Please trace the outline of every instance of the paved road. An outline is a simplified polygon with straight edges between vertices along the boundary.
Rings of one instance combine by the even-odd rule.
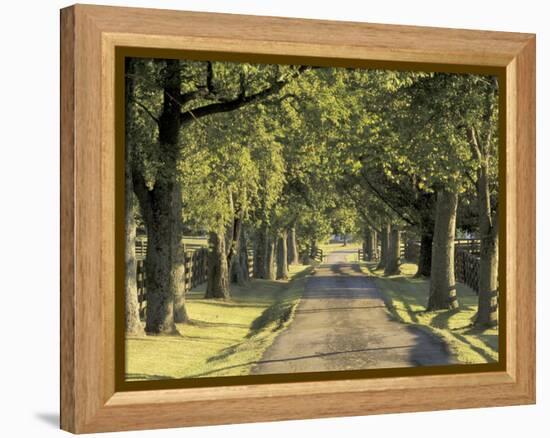
[[[438,339],[409,325],[404,324],[392,319],[385,305],[383,295],[372,280],[361,272],[358,265],[346,262],[344,258],[354,250],[340,250],[329,255],[326,263],[317,268],[315,274],[308,278],[302,299],[296,310],[296,315],[289,327],[277,337],[274,343],[266,352],[259,363],[251,372],[257,374],[326,371],[404,367],[424,365],[440,365],[453,363],[452,357],[448,354],[444,344]]]

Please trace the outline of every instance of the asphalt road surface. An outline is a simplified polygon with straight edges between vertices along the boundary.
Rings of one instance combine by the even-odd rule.
[[[407,367],[427,365],[441,365],[454,363],[443,342],[437,338],[414,327],[392,319],[385,305],[383,294],[376,286],[373,280],[361,272],[358,265],[346,262],[346,257],[355,250],[340,250],[330,254],[327,259],[306,282],[304,294],[297,308],[294,319],[288,328],[279,335],[258,364],[252,370],[253,374],[287,373]]]

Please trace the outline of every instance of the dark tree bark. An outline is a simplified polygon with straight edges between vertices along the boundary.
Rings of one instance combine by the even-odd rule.
[[[266,224],[262,224],[259,229],[256,233],[256,237],[254,255],[254,277],[262,279],[268,278],[266,276],[266,267],[267,245],[267,237],[268,229]]]
[[[252,274],[249,270],[248,242],[247,239],[246,234],[243,229],[241,232],[241,238],[239,250],[239,263],[240,273],[237,273],[238,276],[237,281],[238,284],[243,284],[250,279]]]
[[[287,248],[288,252],[288,256],[287,260],[289,265],[294,265],[299,264],[299,259],[298,248],[296,238],[296,229],[293,225],[288,231]]]
[[[454,244],[456,228],[456,217],[458,198],[457,192],[444,189],[437,192],[435,225],[432,249],[432,261],[429,299],[427,309],[429,310],[446,309],[453,309],[458,307],[458,302],[456,294],[456,286],[454,266]]]
[[[365,252],[366,261],[374,261],[376,258],[376,231],[369,228],[367,228],[365,234],[366,239]]]
[[[433,233],[422,233],[421,235],[419,257],[418,264],[418,268],[415,277],[422,277],[420,276],[429,277],[431,274],[432,247],[433,239]]]
[[[276,242],[275,238],[268,234],[267,239],[266,251],[265,266],[265,279],[274,280],[276,279],[275,252],[276,246]]]
[[[392,226],[391,231],[389,242],[389,246],[388,251],[386,255],[386,261],[385,266],[384,275],[395,275],[400,273],[400,255],[401,233],[399,229],[395,226]]]
[[[144,328],[139,316],[139,305],[137,291],[137,266],[135,254],[136,225],[134,214],[133,190],[127,184],[126,189],[126,232],[125,251],[126,269],[125,286],[126,294],[125,298],[126,330],[126,334],[136,336],[144,335]]]
[[[383,224],[380,235],[380,241],[381,245],[380,258],[379,263],[377,267],[379,269],[383,269],[385,270],[389,252],[390,238],[391,228],[390,224]]]
[[[478,311],[475,320],[475,325],[479,326],[488,327],[497,325],[498,321],[498,306],[497,302],[498,292],[498,208],[492,216],[491,210],[488,174],[488,163],[484,160],[479,170],[477,186],[479,209],[480,257]]]
[[[240,238],[244,213],[243,209],[239,209],[236,213],[227,235],[228,239],[227,256],[227,262],[232,272],[232,264],[239,252]]]
[[[372,241],[373,239],[372,246],[372,255],[373,261],[374,261],[378,260],[379,256],[378,251],[378,244],[379,234],[377,230],[373,229],[372,232]]]
[[[183,323],[189,320],[185,302],[185,296],[186,292],[184,279],[185,273],[185,247],[182,242],[183,234],[183,230],[181,214],[182,208],[182,200],[181,187],[178,183],[172,192],[172,208],[174,212],[172,216],[171,237],[171,261],[172,259],[171,281],[174,291],[174,323]]]
[[[289,278],[288,267],[287,240],[287,230],[282,230],[278,239],[277,250],[277,270],[276,279],[280,279],[285,280]]]
[[[205,298],[209,298],[226,299],[230,298],[229,279],[229,270],[227,262],[227,255],[225,245],[225,237],[223,231],[213,231],[209,233],[209,241],[210,251],[208,257],[208,265],[207,286]]]
[[[367,261],[368,255],[367,257],[368,247],[368,239],[369,229],[367,228],[365,228],[363,232],[362,253],[363,251],[362,260],[363,261]]]
[[[135,252],[136,229],[135,214],[135,204],[132,174],[133,145],[132,140],[128,134],[134,121],[134,107],[131,105],[126,105],[126,126],[127,138],[125,150],[125,225],[126,231],[125,238],[125,329],[127,335],[137,336],[144,335],[144,328],[139,316],[139,305],[137,291],[137,266]],[[133,96],[134,90],[133,78],[126,81],[126,90],[127,96]],[[134,62],[127,57],[125,62],[127,71],[133,74],[134,68]]]
[[[172,262],[172,216],[174,212],[171,207],[172,195],[173,188],[171,183],[157,183],[154,190],[148,194],[151,206],[146,215],[144,215],[147,230],[148,242],[147,256],[144,263],[146,275],[147,301],[146,324],[145,329],[147,333],[156,334],[171,334],[175,332],[174,317],[174,298],[177,294],[176,285],[173,280],[175,276],[174,271],[178,269]]]
[[[419,221],[421,238],[420,239],[420,250],[418,262],[418,270],[414,277],[429,277],[431,273],[432,247],[434,230],[435,202],[435,196],[431,193],[422,193],[420,196],[420,201],[418,207],[420,216]]]
[[[233,258],[230,269],[231,275],[231,281],[241,286],[249,279],[248,266],[248,258],[247,245],[244,230],[241,229],[239,233],[239,242],[236,250],[237,252]]]
[[[173,231],[174,224],[181,220],[181,211],[173,207],[175,192],[179,190],[174,177],[177,171],[177,164],[179,156],[180,105],[172,96],[179,96],[181,89],[180,61],[168,59],[165,63],[163,91],[163,103],[161,115],[157,121],[158,125],[159,155],[163,156],[163,161],[157,172],[154,187],[150,189],[139,169],[133,166],[132,173],[135,192],[140,204],[147,230],[148,240],[148,249],[145,264],[147,293],[146,332],[154,334],[170,334],[175,331],[174,318],[174,297],[178,296],[177,283],[179,266],[173,250]]]

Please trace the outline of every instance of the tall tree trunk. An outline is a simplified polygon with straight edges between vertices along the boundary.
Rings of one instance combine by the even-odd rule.
[[[243,230],[241,230],[239,234],[239,242],[237,246],[236,253],[231,264],[230,270],[231,274],[231,281],[241,286],[245,284],[249,277],[248,274],[248,257],[246,243]]]
[[[246,234],[243,229],[241,233],[241,238],[239,256],[240,261],[239,266],[241,271],[239,275],[240,279],[236,280],[238,284],[240,280],[243,284],[251,278],[252,272],[249,272],[249,266],[248,243]]]
[[[148,249],[145,261],[146,283],[147,293],[146,332],[153,334],[170,334],[175,332],[174,317],[174,298],[179,294],[176,289],[179,265],[173,251],[173,224],[181,220],[181,210],[172,206],[175,194],[179,189],[175,183],[179,153],[179,134],[181,126],[181,111],[179,103],[172,98],[181,94],[181,81],[180,64],[178,60],[166,60],[163,81],[163,98],[162,111],[158,121],[158,154],[164,158],[157,170],[155,183],[152,189],[148,186],[140,168],[133,166],[132,171],[134,190],[138,198],[146,226],[148,238]]]
[[[421,190],[415,203],[415,208],[420,214],[419,220],[420,242],[420,249],[417,262],[418,264],[418,268],[415,277],[429,277],[431,274],[431,264],[432,248],[434,229],[434,224],[436,197],[435,193],[427,193]]]
[[[244,282],[242,276],[242,270],[240,264],[240,248],[243,217],[244,217],[244,213],[241,209],[234,218],[229,241],[229,247],[227,251],[227,261],[232,282],[242,285]]]
[[[366,257],[366,261],[374,261],[376,257],[376,246],[375,248],[376,242],[376,231],[371,229],[367,229],[365,233],[366,240],[365,251]]]
[[[274,280],[276,279],[275,254],[276,244],[276,240],[272,236],[268,234],[267,239],[266,251],[265,266],[265,279]]]
[[[390,240],[391,227],[389,223],[383,225],[381,229],[380,240],[381,244],[380,259],[377,268],[385,270],[388,257],[389,250]]]
[[[133,200],[134,194],[132,189],[126,186],[126,230],[125,253],[125,264],[126,268],[125,273],[125,286],[126,294],[125,299],[126,333],[128,335],[139,336],[144,334],[144,328],[139,316],[139,305],[137,291],[137,264],[135,254],[136,226],[134,214],[134,202]]]
[[[230,271],[230,272],[234,272],[232,264],[233,265],[234,261],[239,262],[237,259],[239,254],[240,237],[242,228],[242,224],[244,215],[244,212],[241,208],[235,215],[232,224],[228,233],[227,261]]]
[[[230,298],[229,281],[229,271],[227,261],[227,255],[225,247],[225,236],[222,230],[209,232],[209,241],[210,251],[208,257],[208,264],[207,287],[205,297],[208,299],[213,298],[226,299]]]
[[[400,273],[400,255],[401,233],[397,226],[392,226],[390,235],[388,251],[386,255],[386,261],[385,266],[384,275],[395,275]]]
[[[368,257],[367,255],[368,251],[368,243],[367,243],[369,239],[368,237],[369,233],[369,229],[368,228],[364,228],[363,233],[362,252],[363,252],[362,259],[362,261],[367,261]]]
[[[378,260],[379,255],[378,254],[378,233],[374,228],[372,231],[372,257],[373,261]]]
[[[490,196],[488,176],[488,166],[486,161],[484,160],[479,171],[479,175],[477,184],[479,211],[480,253],[478,310],[474,325],[488,327],[497,325],[498,320],[498,306],[497,302],[498,292],[498,208],[494,215],[491,214]]]
[[[419,252],[418,267],[415,277],[422,277],[420,276],[429,277],[431,274],[432,248],[433,238],[433,233],[422,233],[420,241],[420,248]]]
[[[288,265],[287,242],[287,231],[283,230],[280,234],[278,241],[277,250],[277,274],[275,278],[285,280],[289,278],[288,269]]]
[[[432,264],[431,269],[430,292],[427,310],[448,309],[453,309],[458,307],[458,302],[456,294],[456,286],[454,266],[454,244],[456,228],[456,216],[458,199],[458,195],[456,191],[445,190],[438,191],[436,205],[436,214],[432,250]]]
[[[134,122],[135,110],[132,105],[126,105],[126,126],[125,169],[125,278],[125,326],[126,334],[136,336],[144,335],[144,330],[139,313],[139,305],[137,291],[137,266],[135,252],[136,229],[135,214],[135,204],[132,174],[133,142],[130,134],[132,126]],[[126,90],[127,96],[132,97],[134,93],[134,83],[133,78],[129,77],[126,83]],[[126,70],[130,74],[134,72],[134,61],[127,57],[125,62]]]
[[[287,244],[288,256],[287,260],[289,265],[294,265],[299,264],[299,259],[298,248],[296,238],[296,230],[295,226],[291,226],[288,232]]]
[[[266,267],[267,245],[267,238],[268,228],[266,224],[262,223],[259,230],[257,230],[256,235],[254,253],[254,277],[262,279],[268,278],[266,276]]]
[[[146,275],[147,303],[146,322],[145,329],[147,333],[156,334],[171,334],[175,332],[174,317],[174,297],[177,295],[174,270],[178,270],[172,260],[172,228],[173,222],[172,217],[175,211],[171,208],[173,187],[171,183],[157,183],[149,195],[151,210],[144,216],[147,230],[148,242],[147,256],[144,263]]]
[[[183,323],[189,320],[185,302],[185,296],[186,292],[184,279],[185,275],[185,248],[182,242],[183,234],[183,230],[181,213],[182,207],[182,201],[181,186],[176,183],[172,195],[172,209],[175,213],[172,215],[171,240],[171,256],[172,260],[171,281],[173,283],[174,297],[174,322],[179,323]]]

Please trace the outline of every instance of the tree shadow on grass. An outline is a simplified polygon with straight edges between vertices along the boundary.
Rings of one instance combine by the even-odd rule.
[[[451,317],[461,312],[463,309],[458,308],[454,309],[451,309],[443,311],[439,311],[435,317],[431,321],[431,326],[436,328],[445,329],[449,329],[449,322]]]
[[[468,341],[468,338],[458,333],[453,333],[454,336],[462,342],[463,342],[468,345],[471,349],[477,353],[488,363],[496,362],[495,359],[494,359],[481,348],[472,344],[472,343]],[[498,347],[495,349],[498,350]]]
[[[281,358],[246,362],[234,365],[222,367],[193,375],[188,376],[185,378],[192,378],[205,377],[222,371],[226,371],[232,369],[236,369],[253,365],[258,365],[282,362],[293,362],[312,359],[329,357],[348,354],[354,354],[367,352],[386,351],[415,348],[415,345],[399,345],[397,346],[393,346],[369,348],[356,349],[337,351],[326,352],[300,356],[293,356]],[[256,373],[252,372],[251,374],[270,374],[268,373]],[[326,370],[320,369],[318,371],[324,371]],[[347,370],[343,368],[342,371]]]

